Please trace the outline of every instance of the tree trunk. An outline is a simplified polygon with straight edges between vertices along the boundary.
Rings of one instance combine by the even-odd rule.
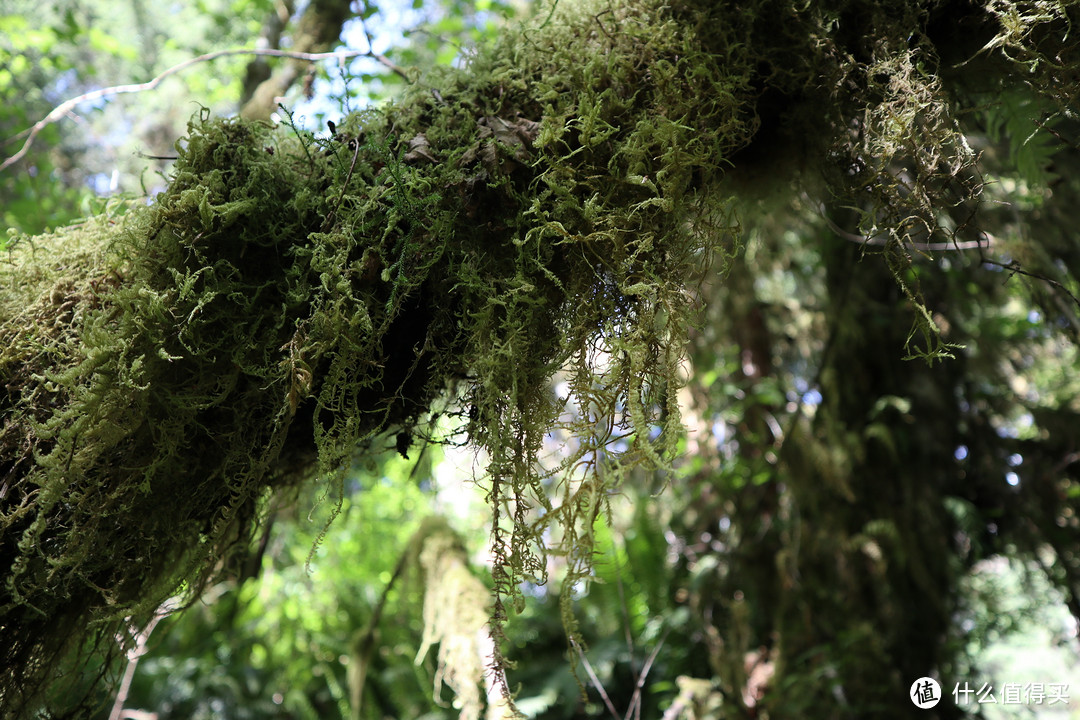
[[[278,105],[285,94],[302,74],[312,69],[309,62],[287,58],[275,72],[270,73],[264,62],[255,59],[249,66],[240,116],[249,120],[268,120],[278,109]],[[344,24],[352,15],[351,0],[312,0],[305,9],[291,37],[290,51],[304,53],[328,52],[339,39]],[[266,35],[271,39],[275,36],[274,21],[273,17],[269,22]]]

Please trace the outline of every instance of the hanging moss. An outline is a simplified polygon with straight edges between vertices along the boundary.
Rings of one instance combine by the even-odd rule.
[[[465,73],[435,76],[391,109],[347,118],[327,141],[284,127],[198,116],[191,125],[168,189],[150,205],[18,244],[4,267],[0,368],[9,416],[0,437],[5,478],[0,609],[5,697],[33,698],[63,667],[77,667],[85,639],[108,646],[116,632],[139,626],[170,595],[191,597],[222,568],[231,549],[246,541],[267,492],[316,473],[338,485],[357,450],[384,430],[409,429],[422,420],[433,399],[456,387],[470,409],[469,435],[489,451],[498,595],[510,596],[523,573],[541,568],[533,506],[567,526],[590,526],[606,481],[596,473],[555,507],[536,455],[563,408],[546,382],[557,369],[568,367],[580,410],[595,406],[637,437],[627,455],[660,459],[675,439],[679,415],[667,387],[675,380],[689,302],[681,281],[714,243],[690,222],[718,209],[701,191],[727,151],[747,141],[752,117],[745,112],[745,68],[703,54],[677,21],[648,7],[603,14],[583,8],[510,41]],[[595,409],[572,422],[583,437],[591,432]],[[706,113],[694,97],[703,89],[715,99]],[[571,463],[594,462],[587,442]],[[498,514],[512,506],[513,524]]]
[[[332,138],[318,140],[294,127],[195,117],[167,190],[153,201],[36,239],[18,239],[0,267],[0,569],[0,697],[18,712],[97,646],[119,653],[165,599],[178,593],[191,600],[247,540],[268,493],[316,475],[338,491],[353,456],[386,431],[408,439],[438,397],[458,397],[471,441],[488,452],[486,488],[492,508],[495,640],[521,578],[543,578],[546,550],[569,557],[569,585],[589,570],[592,526],[624,468],[642,459],[661,464],[674,450],[680,425],[675,393],[692,300],[687,283],[735,233],[723,179],[731,166],[772,171],[769,147],[817,171],[859,207],[866,236],[885,235],[888,267],[916,308],[921,306],[905,243],[941,231],[940,212],[976,201],[978,173],[951,111],[952,97],[935,74],[936,45],[927,27],[944,2],[756,3],[568,3],[482,53],[465,71],[443,70],[410,87],[397,104],[344,119]],[[1004,32],[1002,44],[1042,56],[1037,43],[1054,38],[1068,3],[1056,3],[1043,33]],[[555,470],[539,462],[546,437],[559,430],[575,439]],[[927,313],[914,315],[930,357],[943,354]],[[556,371],[566,372],[568,397],[555,397],[548,382]],[[560,529],[561,545],[547,550],[539,538],[552,526]]]
[[[485,585],[469,570],[465,549],[460,539],[442,518],[429,518],[417,534],[418,563],[423,572],[424,594],[423,604],[424,634],[415,662],[419,665],[435,643],[439,645],[435,678],[435,694],[437,698],[444,683],[454,691],[460,720],[479,720],[484,709],[483,695],[492,654],[488,649],[490,642],[487,632],[490,593]],[[499,669],[498,678],[489,680],[493,689],[498,690],[498,683],[507,684]],[[495,713],[490,708],[487,717],[494,717]]]

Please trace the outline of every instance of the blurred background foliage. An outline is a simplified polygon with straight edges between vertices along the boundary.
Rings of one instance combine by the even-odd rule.
[[[1078,314],[1063,289],[1076,293],[1077,129],[1021,87],[997,95],[965,128],[987,167],[985,221],[1015,254],[942,253],[915,259],[924,294],[957,358],[934,367],[902,359],[911,316],[891,277],[840,234],[845,208],[820,206],[782,178],[741,206],[744,250],[723,281],[706,271],[697,290],[704,308],[687,364],[683,453],[669,473],[636,471],[597,526],[595,576],[586,586],[560,588],[560,558],[550,558],[551,582],[530,587],[507,627],[518,708],[530,718],[907,717],[906,693],[916,668],[936,669],[948,693],[954,683],[1065,683],[1073,695],[1068,705],[954,707],[947,696],[940,716],[1080,718],[1078,468],[1080,413],[1077,362]],[[401,563],[425,516],[446,517],[469,552],[475,574],[489,585],[484,494],[472,481],[478,463],[467,448],[418,440],[403,458],[390,441],[355,468],[338,519],[318,542],[335,502],[321,486],[271,500],[260,542],[198,603],[154,627],[113,718],[451,718],[460,715],[430,652],[421,658],[424,583],[415,564]],[[187,3],[1,0],[0,5],[0,150],[6,157],[20,148],[23,131],[69,97],[101,87],[148,80],[173,65],[214,48],[290,46],[290,31],[309,4],[279,0],[203,0]],[[257,62],[239,55],[194,67],[149,92],[90,103],[43,131],[25,158],[0,175],[0,224],[21,232],[40,232],[98,212],[115,193],[150,194],[165,182],[173,146],[198,108],[235,114]],[[530,9],[523,1],[455,0],[374,3],[352,2],[339,47],[377,52],[405,69],[463,63],[473,48]],[[390,99],[405,81],[371,57],[315,64],[282,99],[300,123],[319,133],[347,110]],[[573,603],[587,648],[568,647],[559,595]],[[1058,286],[1015,273],[1031,252],[1043,253]],[[350,708],[349,672],[365,661],[364,703],[357,715]],[[375,613],[370,656],[356,652]],[[102,697],[100,718],[110,717],[111,697]],[[1037,247],[1007,240],[1039,235]]]

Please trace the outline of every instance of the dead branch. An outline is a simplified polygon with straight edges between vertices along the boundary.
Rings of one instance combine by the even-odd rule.
[[[343,51],[316,53],[296,52],[273,49],[253,49],[246,48],[221,50],[208,53],[192,58],[169,68],[147,82],[114,86],[91,91],[70,99],[54,108],[51,112],[23,133],[27,136],[20,150],[0,164],[1,172],[24,157],[32,145],[38,134],[47,126],[58,121],[70,113],[81,103],[115,95],[153,90],[166,78],[199,63],[210,61],[221,57],[240,55],[253,55],[283,57],[314,62],[326,59],[336,59],[343,60],[356,57],[371,57],[401,76],[407,78],[402,69],[383,56],[372,51]]]

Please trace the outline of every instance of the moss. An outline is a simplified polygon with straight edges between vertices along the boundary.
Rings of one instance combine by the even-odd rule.
[[[393,109],[347,118],[333,139],[317,141],[292,127],[195,117],[168,189],[149,206],[20,245],[3,272],[22,286],[6,294],[0,371],[11,411],[1,437],[5,475],[2,619],[6,687],[36,688],[50,680],[36,658],[78,657],[79,626],[105,637],[144,620],[173,593],[194,598],[235,545],[246,541],[267,493],[317,472],[331,486],[339,484],[355,453],[379,434],[421,423],[433,399],[455,386],[469,409],[469,436],[488,451],[499,598],[512,595],[523,573],[539,573],[539,533],[548,521],[591,527],[595,503],[615,481],[584,448],[565,465],[592,464],[588,503],[575,492],[552,505],[550,478],[536,460],[545,436],[559,426],[589,436],[595,419],[587,412],[568,422],[547,381],[558,368],[568,368],[581,410],[596,404],[636,438],[627,456],[657,460],[672,447],[679,421],[671,393],[689,301],[681,280],[716,242],[690,225],[717,207],[700,189],[727,149],[745,141],[735,67],[700,53],[676,21],[645,7],[611,14],[584,9],[511,39],[469,71],[436,77],[442,100],[418,88]],[[704,86],[717,88],[707,114],[690,97]],[[515,508],[512,527],[499,514],[504,502]]]
[[[417,549],[417,563],[423,574],[424,596],[423,602],[424,634],[415,661],[418,666],[428,654],[433,644],[438,644],[437,670],[434,678],[436,698],[444,683],[453,690],[460,720],[479,720],[485,707],[482,698],[491,654],[486,631],[489,618],[490,593],[485,585],[469,569],[465,549],[459,537],[442,518],[428,518],[413,540]],[[491,686],[506,682],[500,667]]]
[[[411,434],[440,396],[457,397],[470,439],[489,456],[486,484],[492,512],[495,637],[522,577],[542,578],[546,551],[569,557],[569,584],[588,573],[592,525],[627,468],[642,460],[663,465],[680,433],[675,393],[694,298],[688,284],[713,255],[730,250],[736,226],[725,180],[731,164],[754,164],[763,143],[779,143],[861,212],[863,233],[887,236],[888,267],[916,308],[922,306],[909,260],[909,242],[943,231],[942,216],[977,202],[978,176],[952,109],[955,97],[935,73],[936,47],[925,27],[938,2],[758,2],[745,4],[562,2],[549,18],[506,36],[463,71],[442,70],[411,86],[398,104],[343,120],[334,138],[318,140],[294,127],[195,117],[169,186],[153,203],[14,245],[0,271],[0,387],[6,417],[0,435],[1,695],[29,704],[86,649],[140,625],[171,594],[193,599],[206,582],[226,571],[229,552],[247,541],[267,494],[316,475],[338,491],[353,456],[384,433]],[[552,433],[577,439],[555,469],[538,459]],[[914,314],[929,356],[943,353],[927,313]],[[1005,25],[1002,48],[1054,33],[1026,35]],[[568,397],[555,397],[549,381],[558,370],[566,373]],[[547,549],[540,539],[554,526],[563,544]]]

